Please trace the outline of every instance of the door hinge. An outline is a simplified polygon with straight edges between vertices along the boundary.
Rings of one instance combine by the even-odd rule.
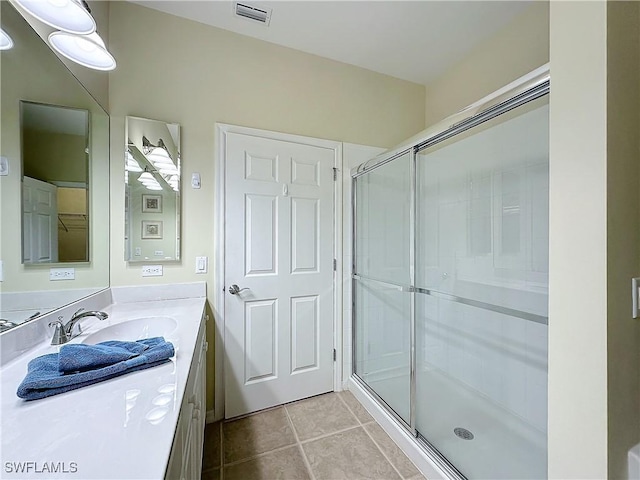
[[[336,361],[337,357],[336,349],[333,349],[333,361]]]
[[[333,270],[334,272],[337,271],[337,260],[335,259],[333,259]]]
[[[337,179],[337,175],[338,169],[335,167],[333,167],[333,180],[336,181]]]

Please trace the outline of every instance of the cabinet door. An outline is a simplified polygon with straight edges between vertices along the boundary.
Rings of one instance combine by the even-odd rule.
[[[197,368],[194,390],[194,398],[195,402],[192,423],[192,462],[198,479],[201,473],[203,451],[206,410],[206,342],[203,341],[203,347],[201,352],[199,364]]]
[[[180,480],[192,480],[197,478],[193,471],[193,463],[191,459],[192,455],[192,434],[193,430],[192,427],[193,423],[192,419],[194,412],[193,403],[188,402],[183,407],[180,415],[184,415],[185,422],[184,433],[184,438],[182,452],[182,467],[180,475]]]
[[[185,445],[189,428],[191,423],[191,412],[183,403],[175,433],[173,445],[165,478],[167,480],[174,480],[183,478],[183,465],[186,460],[184,453]]]

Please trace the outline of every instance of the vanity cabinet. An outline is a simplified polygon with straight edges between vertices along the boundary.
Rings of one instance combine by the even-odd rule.
[[[202,463],[206,409],[206,353],[207,349],[206,334],[206,322],[203,316],[198,336],[185,391],[176,429],[172,448],[164,480],[195,480],[200,478]]]

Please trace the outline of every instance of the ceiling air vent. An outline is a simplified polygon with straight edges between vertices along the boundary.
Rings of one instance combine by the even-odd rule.
[[[235,15],[268,25],[269,25],[272,9],[268,8],[262,8],[250,5],[251,4],[236,2],[235,5]]]

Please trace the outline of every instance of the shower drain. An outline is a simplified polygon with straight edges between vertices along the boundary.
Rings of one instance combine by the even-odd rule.
[[[454,430],[455,435],[462,439],[466,440],[470,440],[474,439],[474,437],[473,433],[468,430],[464,428],[458,427],[457,426]]]

